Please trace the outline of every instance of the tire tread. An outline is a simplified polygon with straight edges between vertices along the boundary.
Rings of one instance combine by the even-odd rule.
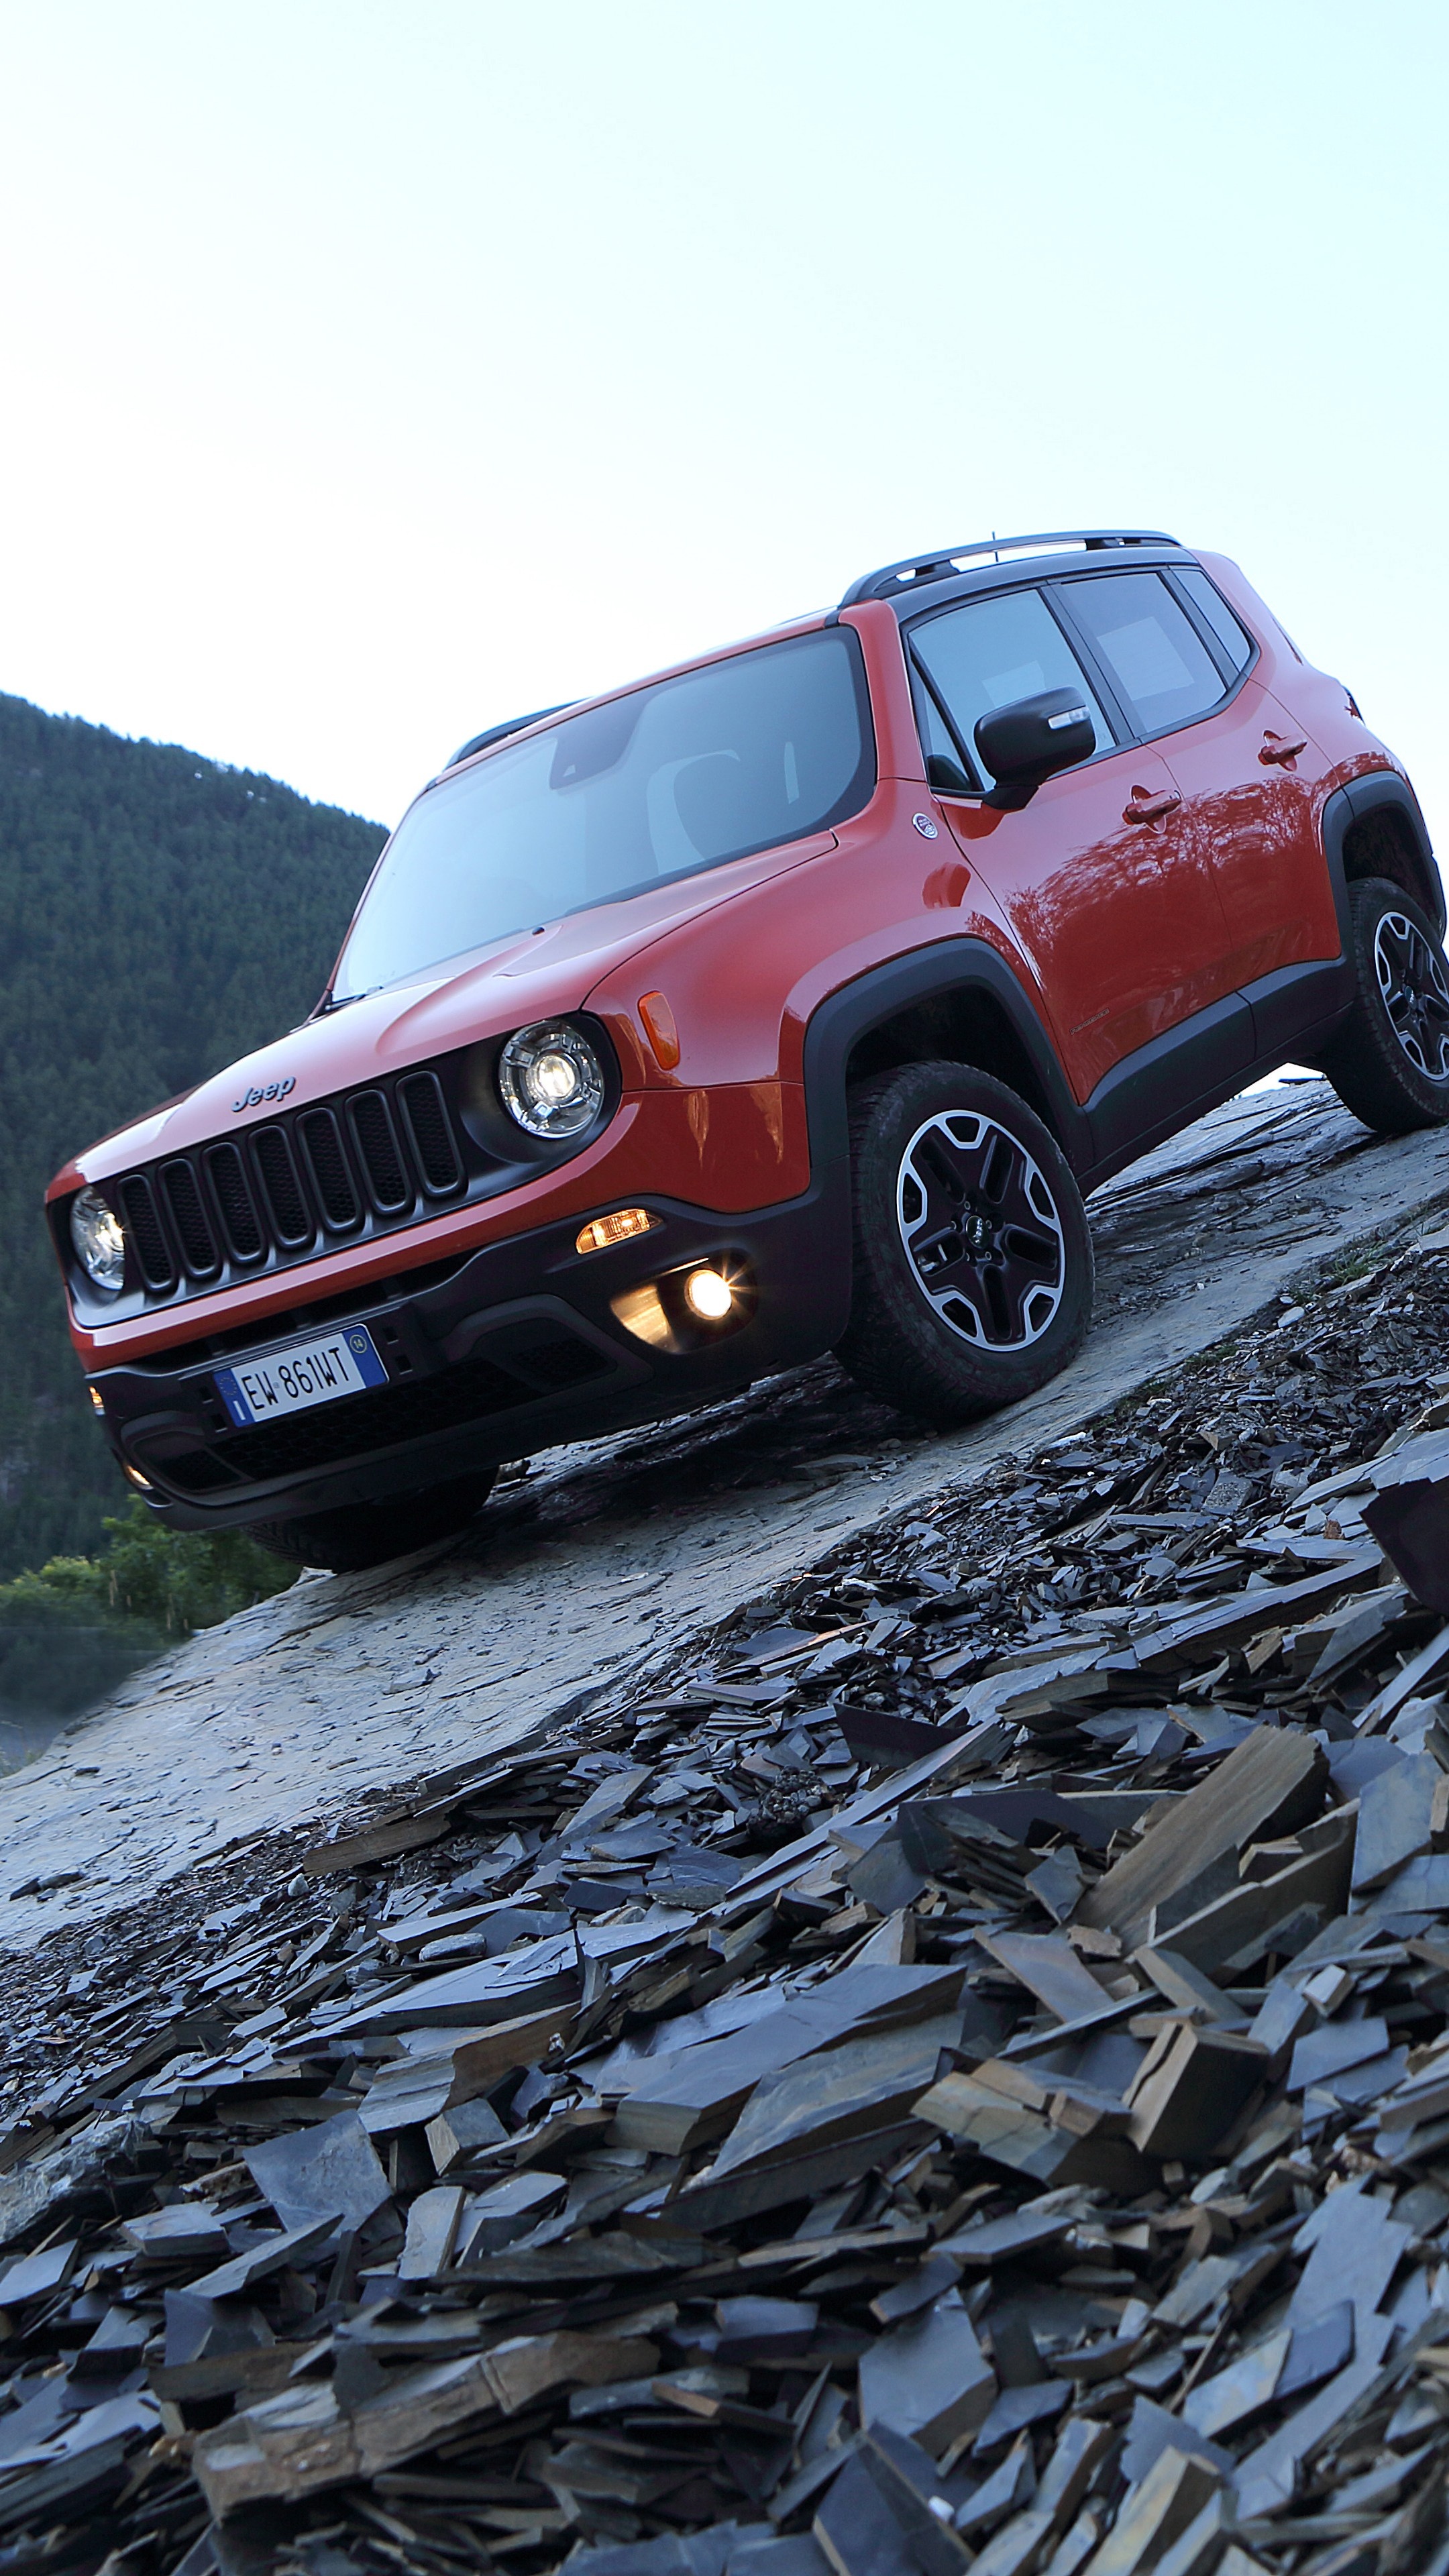
[[[1365,1126],[1384,1135],[1400,1135],[1449,1121],[1449,1085],[1432,1084],[1417,1074],[1401,1048],[1379,997],[1373,962],[1373,937],[1379,918],[1388,910],[1401,911],[1439,949],[1438,935],[1419,904],[1389,879],[1366,878],[1353,881],[1348,888],[1352,952],[1359,989],[1350,1013],[1319,1060],[1339,1099]]]

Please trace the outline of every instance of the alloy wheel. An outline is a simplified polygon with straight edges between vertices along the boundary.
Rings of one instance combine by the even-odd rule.
[[[903,1246],[924,1295],[948,1329],[975,1346],[1003,1352],[1030,1347],[1048,1330],[1060,1305],[1066,1281],[1065,1242],[1060,1210],[1040,1168],[1019,1140],[997,1121],[974,1111],[941,1112],[918,1128],[902,1155],[897,1182],[897,1212]]]
[[[1435,1082],[1449,1081],[1449,987],[1442,963],[1423,934],[1402,912],[1383,913],[1375,929],[1374,965],[1383,1002],[1400,1047],[1420,1074]]]

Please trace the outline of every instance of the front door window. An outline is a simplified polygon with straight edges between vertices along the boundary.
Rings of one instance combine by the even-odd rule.
[[[1114,734],[1065,635],[1038,591],[1027,590],[987,598],[927,621],[911,631],[912,654],[937,705],[927,709],[927,726],[943,710],[954,728],[970,774],[965,784],[994,785],[977,749],[973,731],[980,718],[1012,703],[1064,686],[1079,692],[1092,718],[1098,752],[1113,747]],[[928,734],[926,750],[939,756],[943,746]],[[932,771],[932,784],[951,785]]]

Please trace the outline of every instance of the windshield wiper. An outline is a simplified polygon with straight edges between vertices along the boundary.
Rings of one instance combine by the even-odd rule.
[[[327,1016],[367,996],[369,992],[383,989],[381,985],[357,993],[339,996],[332,992],[325,993],[314,1010],[313,1017]]]

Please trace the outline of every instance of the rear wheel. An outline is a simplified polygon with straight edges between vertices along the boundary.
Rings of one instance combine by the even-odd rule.
[[[374,1503],[359,1504],[298,1518],[265,1521],[252,1525],[250,1534],[269,1552],[289,1562],[334,1572],[363,1570],[412,1553],[465,1527],[487,1500],[495,1478],[492,1470],[453,1480],[419,1492]]]
[[[836,1353],[869,1391],[934,1423],[970,1419],[1034,1392],[1067,1365],[1080,1348],[1090,1321],[1093,1280],[1092,1245],[1080,1192],[1056,1141],[1026,1103],[997,1080],[973,1068],[941,1062],[908,1067],[863,1085],[853,1099],[851,1125],[855,1236],[852,1320]]]
[[[1441,938],[1419,904],[1389,880],[1367,879],[1349,885],[1350,945],[1359,989],[1352,1009],[1321,1058],[1322,1067],[1345,1105],[1365,1124],[1381,1133],[1397,1134],[1449,1120],[1449,974]]]

